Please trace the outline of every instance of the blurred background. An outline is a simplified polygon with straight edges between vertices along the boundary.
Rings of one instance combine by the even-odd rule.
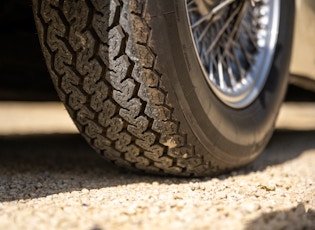
[[[39,101],[53,101],[58,100],[49,77],[40,48],[33,19],[31,4],[29,0],[13,0],[9,1],[0,1],[0,24],[1,28],[0,57],[0,100],[6,100]],[[290,85],[286,99],[288,101],[315,101],[315,96],[314,92]]]
[[[44,101],[51,101],[58,100],[49,77],[40,48],[36,32],[31,5],[31,1],[21,0],[14,0],[10,1],[0,1],[0,24],[1,28],[0,45],[0,75],[0,100]]]
[[[40,48],[33,19],[31,4],[30,0],[13,0],[9,1],[0,1],[0,24],[1,28],[0,45],[0,101],[7,103],[2,103],[1,116],[8,118],[9,114],[18,116],[16,111],[12,110],[12,106],[7,108],[9,102],[47,102],[57,102],[59,101],[47,71],[43,57]],[[289,85],[286,97],[286,102],[290,104],[290,112],[280,115],[284,118],[288,117],[287,114],[292,114],[292,108],[296,117],[300,112],[306,116],[312,117],[314,108],[311,102],[315,102],[315,91],[307,90],[293,85]],[[37,104],[39,111],[41,106],[46,106]],[[314,127],[310,124],[305,124],[305,126]],[[292,107],[295,102],[298,107]],[[46,116],[39,114],[37,116]],[[12,119],[12,124],[15,122]],[[6,120],[5,123],[10,122]],[[305,109],[306,105],[307,111]]]

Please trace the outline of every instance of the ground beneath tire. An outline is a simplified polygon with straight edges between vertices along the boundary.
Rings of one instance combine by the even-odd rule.
[[[286,128],[291,127],[295,130],[277,131],[264,153],[252,164],[240,170],[215,178],[176,178],[134,174],[123,171],[100,159],[76,132],[60,103],[4,103],[0,102],[0,136],[0,229],[84,229],[88,230],[109,229],[256,229],[315,229],[315,121],[313,104],[291,104],[283,108],[278,127]],[[299,123],[292,126],[292,120]],[[60,126],[58,121],[66,122]],[[307,123],[303,124],[304,119]]]

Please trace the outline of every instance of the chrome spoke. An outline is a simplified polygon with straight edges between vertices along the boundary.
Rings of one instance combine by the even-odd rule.
[[[207,50],[207,54],[209,54],[217,44],[220,40],[221,37],[229,26],[232,21],[238,13],[237,11],[234,11],[230,16],[227,21],[226,21],[224,25],[218,33],[216,37],[211,45]]]
[[[234,2],[236,0],[224,0],[226,1],[222,1],[219,5],[215,6],[212,10],[201,18],[195,23],[192,26],[192,28],[194,28],[207,20],[209,20],[212,16],[216,14],[222,9],[228,5]],[[195,0],[198,7],[199,4],[200,6],[200,2],[203,2],[203,0]]]

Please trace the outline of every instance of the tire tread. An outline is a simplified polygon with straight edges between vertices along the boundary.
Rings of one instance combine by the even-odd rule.
[[[212,175],[218,173],[218,166],[214,167],[213,162],[206,161],[202,154],[196,154],[194,145],[188,143],[187,132],[182,131],[181,122],[176,119],[173,106],[169,101],[164,78],[158,67],[158,59],[151,38],[150,18],[146,12],[146,7],[148,0],[113,0],[109,1],[93,0],[80,1],[47,0],[34,0],[33,5],[35,18],[41,44],[48,68],[57,91],[78,128],[87,141],[105,158],[117,165],[131,169],[154,173],[163,173],[184,176]]]

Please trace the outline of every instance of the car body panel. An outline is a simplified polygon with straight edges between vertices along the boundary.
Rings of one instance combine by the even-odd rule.
[[[304,85],[310,87],[309,82],[311,80],[315,80],[315,0],[296,0],[296,14],[294,39],[293,46],[293,50],[290,69],[291,74],[300,77],[293,77],[293,83],[301,80],[298,84],[303,86],[302,80],[304,82]]]

